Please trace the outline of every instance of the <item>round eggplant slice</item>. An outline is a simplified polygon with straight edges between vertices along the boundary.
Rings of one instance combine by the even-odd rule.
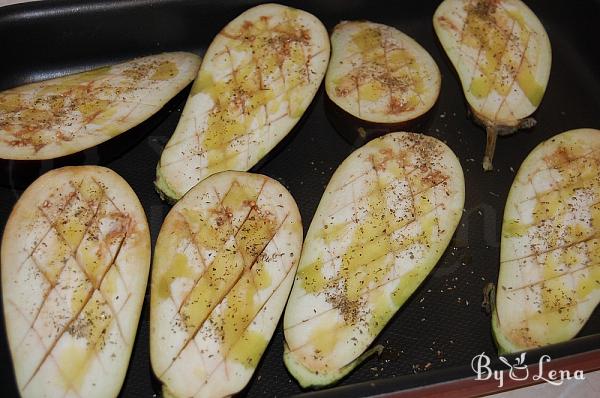
[[[417,118],[426,113],[436,102],[440,90],[441,78],[438,67],[427,51],[411,38],[393,27],[366,21],[343,21],[336,26],[331,36],[332,48],[332,56],[327,72],[325,84],[328,97],[343,110],[356,118],[374,123],[395,124],[403,123]]]
[[[289,371],[303,387],[322,387],[335,382],[347,374],[369,354],[366,350],[386,324],[431,271],[448,245],[461,216],[464,202],[464,179],[460,163],[452,151],[437,139],[423,135],[403,132],[389,134],[373,140],[350,155],[337,169],[327,187],[308,231],[297,274],[284,317],[285,348],[284,360]]]
[[[588,319],[600,301],[600,130],[578,129],[559,134],[537,146],[524,161],[515,178],[508,197],[503,220],[499,278],[493,317],[493,331],[500,353],[510,353],[569,340],[575,336]]]
[[[19,391],[22,397],[116,397],[124,380],[143,303],[150,263],[150,237],[145,214],[137,197],[129,185],[117,174],[106,168],[95,166],[58,168],[41,176],[22,195],[15,206],[5,228],[0,255],[4,314],[9,344]]]
[[[283,310],[293,282],[302,245],[303,233],[299,211],[293,198],[283,186],[269,177],[244,172],[228,171],[215,174],[199,183],[176,204],[166,218],[160,232],[155,250],[151,291],[150,343],[152,368],[162,384],[164,396],[181,397],[221,397],[231,395],[243,389],[251,377],[274,331]]]
[[[433,22],[436,33],[445,51],[457,72],[474,119],[486,129],[487,141],[483,164],[484,170],[491,170],[497,135],[505,135],[513,133],[519,129],[532,127],[535,123],[534,118],[528,118],[538,107],[545,92],[549,77],[551,64],[551,49],[548,37],[541,23],[534,13],[520,0],[444,0],[434,14]]]
[[[194,54],[181,52],[171,52],[134,59],[130,61],[85,72],[26,85],[0,92],[0,159],[38,160],[55,158],[71,154],[100,144],[136,126],[157,112],[173,97],[193,80],[199,68],[200,58]]]
[[[326,29],[316,17],[304,11],[275,4],[266,4],[249,9],[228,24],[215,38],[208,49],[176,130],[162,153],[157,169],[156,188],[164,199],[176,201],[191,188],[206,177],[219,171],[232,170],[245,171],[251,168],[291,131],[311,102],[325,74],[330,52],[329,39]]]

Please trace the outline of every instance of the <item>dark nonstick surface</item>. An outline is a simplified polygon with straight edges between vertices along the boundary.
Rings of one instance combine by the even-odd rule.
[[[469,365],[473,356],[482,352],[495,354],[489,318],[480,308],[484,284],[497,281],[501,221],[505,200],[517,169],[528,153],[541,141],[563,131],[583,127],[600,128],[600,57],[597,26],[600,15],[600,2],[527,1],[547,29],[553,49],[553,63],[548,90],[535,116],[539,123],[532,130],[499,139],[493,171],[485,174],[480,166],[486,137],[483,131],[468,119],[459,81],[434,36],[431,19],[438,1],[323,1],[283,2],[307,10],[320,18],[329,29],[342,19],[366,19],[394,26],[416,39],[435,58],[442,73],[442,93],[429,118],[420,121],[412,130],[437,137],[447,143],[457,155],[465,172],[466,198],[464,215],[456,234],[434,271],[375,340],[386,348],[380,358],[371,358],[340,383],[340,389],[321,392],[332,396],[357,395],[389,391],[474,375]],[[0,89],[7,88],[152,53],[184,49],[202,55],[214,36],[226,23],[256,2],[252,1],[189,1],[167,0],[66,2],[50,1],[0,8]],[[114,169],[132,185],[146,210],[154,242],[169,205],[161,202],[152,185],[161,149],[174,130],[190,88],[186,89],[146,123],[99,147],[59,160],[39,162],[0,162],[0,224],[3,228],[13,205],[29,182],[44,171],[66,164],[100,164]],[[280,180],[295,197],[307,229],[331,174],[353,148],[332,126],[325,110],[324,92],[321,88],[309,110],[288,137],[255,171]],[[287,372],[282,361],[282,330],[280,324],[243,396],[284,396],[302,392]],[[160,392],[160,385],[152,376],[148,352],[149,308],[146,300],[127,377],[121,395],[125,397],[150,397]],[[596,311],[576,340],[541,350],[553,358],[600,348],[600,311]],[[0,374],[3,396],[17,396],[4,327],[0,333]]]

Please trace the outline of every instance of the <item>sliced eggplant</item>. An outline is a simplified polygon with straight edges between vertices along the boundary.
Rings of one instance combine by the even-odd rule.
[[[125,376],[144,299],[150,263],[150,236],[145,214],[137,197],[129,185],[117,174],[106,168],[95,166],[58,168],[41,176],[22,195],[15,206],[5,227],[0,255],[4,314],[9,344],[19,391],[22,397],[117,397]]]
[[[132,128],[151,116],[194,79],[200,65],[200,58],[192,53],[173,52],[139,58],[130,61],[85,72],[26,85],[0,92],[0,159],[30,160],[52,159],[84,150],[104,142]]]
[[[328,68],[325,83],[326,91],[329,98],[344,111],[357,118],[373,123],[398,124],[418,118],[428,111],[436,101],[440,90],[441,78],[438,67],[426,50],[410,37],[392,27],[367,21],[343,21],[335,27],[331,36],[332,50],[332,58]]]
[[[600,301],[600,130],[578,129],[559,134],[537,146],[527,157],[518,171],[508,196],[503,219],[499,277],[493,316],[493,332],[500,353],[510,353],[569,340],[576,335],[589,318]]]
[[[199,183],[176,204],[165,219],[157,241],[152,272],[150,338],[152,368],[163,385],[163,395],[174,397],[225,397],[241,391],[250,379],[278,323],[294,279],[302,244],[303,232],[297,205],[287,190],[275,180],[265,176],[242,172],[228,171],[215,174]]]
[[[484,170],[491,170],[497,135],[511,134],[519,129],[533,127],[535,119],[529,117],[538,107],[546,90],[551,66],[551,49],[548,37],[541,23],[534,13],[520,0],[444,0],[434,14],[433,22],[436,33],[444,49],[457,72],[473,118],[486,129],[487,140],[483,164]]]
[[[303,387],[321,387],[335,382],[348,373],[365,358],[365,351],[389,320],[431,271],[449,243],[461,216],[464,202],[464,180],[460,163],[452,151],[437,139],[423,135],[403,132],[389,134],[373,140],[350,155],[337,169],[327,187],[307,234],[297,274],[284,317],[285,349],[284,358],[287,368]]]
[[[164,150],[158,165],[155,185],[162,197],[174,202],[205,177],[220,171],[231,170],[245,171],[250,169],[290,132],[310,104],[325,74],[329,58],[329,39],[326,29],[316,17],[304,11],[275,4],[266,4],[251,8],[229,23],[215,38],[208,49],[176,130]]]

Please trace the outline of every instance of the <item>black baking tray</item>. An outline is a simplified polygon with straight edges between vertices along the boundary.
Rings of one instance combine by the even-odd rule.
[[[457,155],[464,169],[466,186],[465,212],[455,235],[434,271],[391,321],[375,341],[385,347],[381,356],[369,359],[334,388],[315,393],[328,396],[356,396],[389,392],[473,376],[470,364],[474,355],[485,352],[492,356],[496,353],[491,335],[490,318],[481,309],[483,285],[497,280],[501,221],[505,201],[516,171],[527,154],[541,141],[563,131],[581,127],[600,127],[600,56],[597,26],[600,16],[600,1],[526,1],[546,27],[553,49],[553,62],[548,90],[535,117],[539,123],[532,130],[499,139],[493,172],[483,173],[481,165],[486,134],[467,118],[466,107],[458,80],[434,35],[431,19],[438,1],[314,0],[282,3],[305,9],[320,18],[329,29],[343,19],[366,19],[394,26],[416,39],[436,59],[442,75],[442,93],[430,117],[411,128],[445,141]],[[50,0],[0,8],[0,90],[161,51],[185,50],[202,55],[216,33],[230,20],[257,2],[244,0],[214,1],[156,0],[71,2]],[[74,156],[47,162],[2,162],[0,189],[0,224],[2,228],[23,187],[43,171],[66,164],[102,164],[118,172],[133,186],[146,210],[154,242],[169,206],[160,200],[153,187],[155,169],[162,147],[174,130],[189,91],[188,87],[145,123],[118,139],[118,145],[108,143]],[[355,148],[329,123],[322,88],[310,108],[288,138],[255,170],[281,181],[295,197],[307,229],[326,185],[337,165]],[[287,396],[303,392],[283,366],[282,328],[280,324],[243,396]],[[127,376],[121,393],[122,397],[148,397],[160,395],[160,385],[152,375],[148,351],[149,307],[146,299]],[[535,361],[542,352],[556,358],[600,348],[600,314],[597,310],[576,339],[531,353],[527,361]],[[3,396],[17,396],[4,327],[0,333],[0,374]]]

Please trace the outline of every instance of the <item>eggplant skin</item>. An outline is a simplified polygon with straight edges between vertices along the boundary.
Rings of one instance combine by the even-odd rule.
[[[176,201],[197,183],[212,174],[228,170],[247,171],[255,165],[289,133],[304,113],[314,97],[326,72],[330,51],[329,37],[325,28],[317,18],[302,10],[276,4],[264,4],[249,9],[233,20],[218,33],[208,49],[180,120],[159,161],[155,186],[162,196],[171,201]]]
[[[587,321],[600,301],[600,204],[600,129],[576,129],[559,134],[537,146],[528,156],[520,167],[509,193],[503,219],[499,277],[496,292],[492,322],[494,338],[501,354],[521,351],[569,340],[575,336]]]
[[[245,172],[227,171],[214,174],[193,187],[170,211],[160,231],[155,250],[151,290],[150,349],[153,372],[163,384],[163,395],[171,397],[220,397],[232,395],[242,390],[253,374],[281,316],[295,276],[301,250],[303,233],[299,211],[293,198],[283,186],[269,177]]]
[[[180,52],[170,52],[138,58],[129,61],[84,72],[26,85],[0,92],[0,159],[25,160],[38,160],[51,159],[75,153],[100,144],[136,126],[157,112],[172,98],[192,81],[200,65],[200,58],[192,53]]]
[[[284,363],[302,387],[320,388],[337,382],[379,347],[367,350],[381,330],[432,270],[447,246],[460,220],[464,202],[464,178],[459,161],[447,146],[435,138],[415,133],[397,132],[377,138],[352,153],[336,170],[321,200],[306,237],[298,270],[284,316]]]
[[[392,27],[368,21],[344,21],[335,26],[331,36],[332,54],[325,81],[327,95],[340,108],[359,119],[374,123],[397,124],[415,119],[427,112],[435,103],[440,92],[441,77],[438,67],[430,55],[414,40],[400,31]]]
[[[143,208],[130,186],[112,170],[97,166],[71,166],[53,170],[41,176],[28,187],[15,205],[6,225],[0,251],[4,317],[19,392],[22,397],[117,397],[124,380],[144,299],[150,264],[150,234]]]

